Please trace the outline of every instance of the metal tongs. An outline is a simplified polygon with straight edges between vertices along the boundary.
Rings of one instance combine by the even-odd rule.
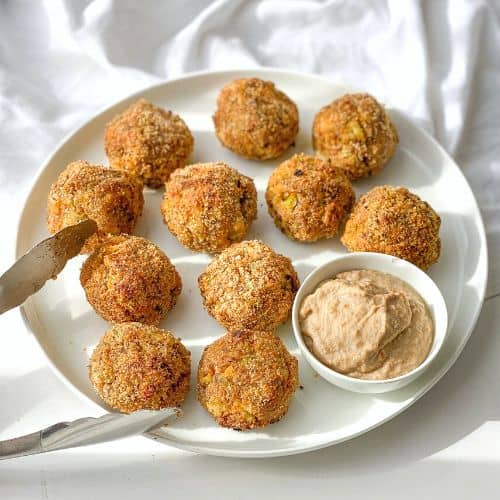
[[[143,410],[129,414],[109,413],[97,418],[88,417],[69,422],[61,422],[36,432],[0,442],[0,460],[105,442],[153,431],[161,426],[167,421],[181,415],[181,410],[174,408],[168,408],[157,411]],[[97,231],[97,226],[94,221],[87,219],[77,224],[65,228],[49,238],[39,243],[23,256],[0,277],[0,314],[22,304],[27,298],[41,289],[47,280],[55,278],[62,270],[68,260],[78,255],[86,239]]]

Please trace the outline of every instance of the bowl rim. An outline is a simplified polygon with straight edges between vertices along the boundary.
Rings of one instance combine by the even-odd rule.
[[[304,357],[310,366],[329,383],[337,385],[334,381],[326,378],[322,372],[327,372],[333,379],[337,379],[343,383],[339,387],[346,389],[348,384],[361,386],[369,386],[373,387],[380,386],[395,385],[402,381],[413,380],[420,376],[441,351],[444,341],[448,334],[448,313],[446,303],[440,289],[433,279],[424,271],[410,262],[392,255],[375,252],[352,252],[331,258],[311,271],[302,282],[295,296],[292,308],[292,327],[295,339]],[[362,379],[349,376],[336,371],[320,361],[306,345],[302,335],[299,319],[299,308],[305,297],[302,296],[307,285],[326,267],[343,260],[353,260],[358,259],[373,259],[409,268],[421,275],[436,291],[437,302],[436,306],[440,309],[442,325],[440,329],[445,331],[439,338],[436,334],[436,315],[433,314],[434,330],[433,344],[429,353],[423,362],[412,370],[397,377],[386,379]],[[361,269],[369,269],[390,274],[388,271],[381,271],[367,265],[361,264],[357,266],[355,264],[350,270]],[[413,283],[393,275],[409,284],[414,289]],[[429,306],[427,298],[422,296],[427,306]],[[330,278],[325,278],[318,282],[317,285]]]

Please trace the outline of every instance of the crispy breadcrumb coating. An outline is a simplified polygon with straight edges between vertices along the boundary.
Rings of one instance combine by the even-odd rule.
[[[246,158],[262,160],[275,158],[279,156],[294,143],[298,130],[298,124],[299,120],[297,106],[288,96],[276,88],[273,82],[261,80],[257,78],[235,79],[224,86],[217,99],[217,109],[213,117],[216,133],[222,144],[234,152]]]
[[[289,318],[294,298],[299,286],[298,276],[289,258],[276,253],[261,241],[251,240],[235,244],[226,249],[212,261],[198,279],[199,286],[205,307],[210,314],[229,331],[248,330],[273,331]]]
[[[104,138],[105,150],[111,166],[117,169],[126,171],[136,176],[146,185],[153,188],[159,188],[167,181],[171,173],[176,169],[185,166],[193,150],[194,140],[190,130],[182,119],[174,113],[155,106],[144,99],[140,99],[106,125]]]
[[[198,398],[203,407],[208,411],[221,426],[239,430],[259,428],[278,421],[287,413],[293,395],[298,385],[298,366],[297,359],[289,353],[279,338],[271,333],[239,331],[232,333],[228,333],[205,348],[198,369]]]
[[[313,125],[313,145],[315,150],[324,157],[329,159],[334,166],[344,169],[351,181],[373,175],[380,171],[387,162],[392,158],[399,140],[396,129],[383,106],[368,94],[346,94],[320,110],[315,117]]]
[[[146,324],[157,325],[175,305],[182,288],[181,278],[167,256],[153,243],[141,237],[121,235],[110,238],[92,254],[85,261],[81,270],[80,279],[88,301],[100,316],[108,321],[118,323],[134,321]]]
[[[423,201],[417,196],[404,187],[379,186],[374,188],[359,199],[347,221],[341,240],[345,247],[350,251],[368,251],[389,254],[409,261],[425,270],[438,260],[441,246],[439,234],[441,221],[439,216],[428,203]]]
[[[233,243],[241,241],[245,237],[250,225],[257,215],[257,194],[252,180],[224,163],[207,163],[191,165],[175,171],[167,183],[161,210],[165,222],[169,229],[183,245],[192,250],[218,253]]]
[[[89,377],[97,393],[110,407],[121,412],[128,413],[143,409],[157,410],[168,407],[177,407],[183,402],[189,390],[190,378],[190,353],[184,346],[171,332],[138,323],[114,324],[103,336],[90,357]]]
[[[126,173],[96,165],[92,165],[85,161],[76,161],[69,164],[52,185],[49,193],[47,209],[47,220],[49,232],[53,234],[68,226],[75,224],[89,218],[95,221],[98,227],[98,232],[88,238],[80,253],[89,253],[105,240],[107,236],[132,232],[142,212],[144,203],[142,183]]]
[[[305,242],[312,242],[322,238],[330,238],[336,235],[340,226],[354,204],[355,196],[351,183],[342,170],[332,166],[329,162],[317,157],[307,156],[303,154],[297,154],[277,167],[270,176],[266,192],[266,198],[269,213],[273,218],[276,226],[288,236],[293,239]]]

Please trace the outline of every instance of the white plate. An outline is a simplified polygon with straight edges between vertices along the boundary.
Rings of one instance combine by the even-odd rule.
[[[301,389],[297,392],[288,414],[279,422],[260,431],[238,432],[218,427],[196,401],[194,376],[202,348],[222,334],[223,330],[203,309],[196,282],[198,276],[209,261],[208,256],[185,250],[163,225],[159,209],[161,192],[147,191],[144,213],[136,232],[158,244],[172,259],[182,276],[184,286],[179,302],[161,326],[173,330],[192,352],[192,389],[184,407],[185,417],[164,430],[164,442],[177,447],[207,454],[246,457],[279,456],[317,449],[355,437],[387,421],[410,406],[440,379],[458,357],[473,329],[483,301],[487,276],[487,248],[482,220],[473,195],[459,168],[436,142],[401,113],[391,109],[390,113],[398,129],[401,142],[394,157],[380,175],[354,184],[358,195],[378,184],[404,185],[432,204],[442,217],[442,257],[429,273],[441,289],[448,307],[450,331],[440,354],[420,378],[405,388],[388,394],[374,395],[355,394],[333,387],[314,373],[300,355],[289,323],[280,328],[279,333],[291,351],[299,357]],[[195,136],[195,151],[191,162],[224,161],[255,179],[259,195],[259,216],[247,238],[261,238],[276,250],[291,257],[302,280],[319,264],[345,251],[337,239],[314,244],[300,244],[290,241],[276,229],[267,212],[263,194],[269,174],[279,162],[299,151],[311,152],[310,130],[314,113],[337,96],[352,90],[318,77],[273,70],[257,69],[250,71],[237,71],[197,74],[155,86],[123,101],[99,114],[62,143],[41,169],[26,202],[18,230],[17,251],[18,257],[47,235],[45,220],[45,206],[50,185],[69,162],[79,159],[106,164],[102,141],[104,126],[116,114],[140,96],[177,112],[185,119]],[[295,147],[278,160],[261,163],[244,160],[221,147],[214,134],[211,118],[218,92],[226,81],[245,76],[255,76],[272,80],[297,103],[300,111],[300,131]],[[75,258],[57,279],[50,282],[23,306],[25,322],[36,337],[56,373],[81,395],[104,407],[92,388],[87,375],[88,356],[107,326],[94,312],[86,301],[78,279],[82,258]]]

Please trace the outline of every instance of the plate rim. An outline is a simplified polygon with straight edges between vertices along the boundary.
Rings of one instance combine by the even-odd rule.
[[[484,276],[479,295],[479,304],[468,329],[452,356],[439,369],[431,381],[413,395],[409,402],[405,402],[398,410],[377,422],[345,437],[294,448],[279,448],[271,450],[230,450],[222,448],[193,445],[182,443],[172,439],[151,434],[143,434],[149,439],[186,451],[214,456],[245,458],[258,458],[288,456],[310,452],[338,444],[358,437],[386,423],[401,414],[414,404],[438,383],[455,363],[469,340],[475,328],[484,304],[489,272],[488,249],[484,221],[477,200],[471,187],[461,168],[452,157],[436,139],[410,116],[403,111],[396,108],[430,143],[454,165],[458,174],[465,183],[476,211],[480,244],[480,249],[484,251],[484,259],[479,261],[478,267]],[[353,89],[324,75],[270,67],[256,67],[254,68],[240,68],[220,70],[204,70],[186,73],[178,77],[165,79],[129,94],[100,109],[88,119],[79,124],[62,138],[54,147],[37,170],[30,185],[16,224],[15,259],[21,257],[20,242],[21,226],[26,218],[27,206],[43,173],[61,148],[84,128],[120,103],[175,82],[207,76],[227,76],[229,80],[253,73],[256,76],[272,78],[272,75],[282,75],[294,78],[304,78],[315,79],[324,84],[330,84]],[[103,408],[74,386],[52,361],[31,325],[25,307],[26,302],[18,309],[21,319],[28,333],[32,334],[52,371],[79,399],[87,402],[93,407],[102,410]]]

